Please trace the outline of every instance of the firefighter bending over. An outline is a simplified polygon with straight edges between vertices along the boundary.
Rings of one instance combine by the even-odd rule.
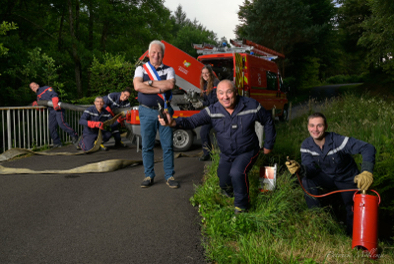
[[[302,183],[305,189],[312,194],[317,195],[320,188],[344,190],[342,189],[353,189],[368,190],[374,180],[372,174],[374,166],[376,149],[371,144],[349,137],[344,136],[331,132],[326,132],[327,128],[327,124],[326,117],[321,113],[314,113],[308,117],[308,129],[310,136],[301,144],[301,165],[297,162],[293,160],[286,162],[286,165],[291,174],[298,172],[300,176],[303,176]],[[346,221],[346,231],[348,235],[352,235],[353,225],[353,198],[354,192],[342,192],[341,194],[347,212]],[[320,207],[319,199],[315,199],[305,194],[306,202],[309,208]],[[361,154],[363,159],[360,172],[352,155]]]
[[[274,146],[276,136],[276,132],[271,113],[267,111],[254,99],[237,95],[237,91],[233,83],[228,80],[223,80],[218,85],[216,90],[217,94],[218,102],[209,106],[193,116],[186,118],[177,118],[175,121],[167,112],[168,125],[163,119],[159,117],[160,125],[167,125],[180,128],[191,129],[202,125],[211,123],[216,132],[218,145],[221,151],[219,164],[217,172],[220,181],[220,185],[223,195],[230,197],[234,196],[235,214],[246,212],[249,206],[249,188],[248,173],[257,159],[259,155],[260,150],[258,138],[255,132],[255,121],[260,122],[264,127],[265,136],[264,147],[264,154],[269,154]]]
[[[53,148],[61,147],[62,143],[57,131],[58,126],[67,133],[69,134],[75,147],[79,146],[78,145],[78,135],[65,120],[65,110],[60,108],[58,95],[52,87],[46,86],[41,87],[35,82],[31,82],[29,86],[30,86],[31,90],[37,94],[37,100],[33,102],[32,106],[38,106],[37,101],[41,100],[52,101],[53,107],[48,107],[49,113],[48,117],[49,123],[49,129],[51,137],[53,141]]]

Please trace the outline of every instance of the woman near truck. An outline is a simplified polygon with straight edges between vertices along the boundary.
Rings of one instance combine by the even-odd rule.
[[[203,99],[202,106],[208,106],[214,104],[219,100],[217,100],[216,89],[219,81],[216,77],[210,65],[205,65],[202,69],[200,79],[200,88],[201,92],[200,95]],[[206,161],[211,160],[210,149],[211,151],[210,131],[212,127],[211,123],[201,127],[200,135],[202,143],[203,152],[203,156],[200,157],[199,161]]]

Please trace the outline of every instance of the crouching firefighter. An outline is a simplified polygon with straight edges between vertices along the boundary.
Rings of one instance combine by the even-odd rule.
[[[103,108],[104,103],[102,97],[96,97],[94,102],[94,106],[88,107],[83,113],[79,122],[79,124],[84,126],[83,134],[79,142],[79,146],[83,151],[87,151],[93,148],[99,133],[99,130],[102,130],[102,141],[103,143],[109,140],[112,135],[110,131],[105,130],[103,122],[104,122],[112,118],[111,114]],[[104,145],[100,145],[101,149],[106,150],[106,146],[105,148]]]
[[[256,121],[263,125],[265,138],[264,145],[264,154],[269,154],[273,149],[276,137],[276,132],[271,113],[267,111],[254,99],[238,95],[235,85],[230,80],[222,80],[218,85],[216,90],[217,94],[218,102],[204,109],[191,117],[174,119],[167,113],[168,124],[163,118],[159,117],[160,125],[190,129],[207,124],[212,124],[217,134],[217,142],[221,152],[217,173],[222,194],[229,197],[234,197],[234,209],[235,214],[247,212],[250,200],[249,193],[249,185],[248,174],[258,157],[260,152],[260,148],[258,138],[255,131],[255,123]]]
[[[344,136],[331,132],[326,132],[327,128],[327,124],[326,117],[321,113],[314,113],[308,117],[308,129],[310,136],[301,144],[301,165],[297,162],[292,160],[285,163],[290,173],[293,174],[298,173],[302,178],[302,184],[306,190],[313,195],[317,195],[320,188],[341,190],[350,189],[359,189],[363,191],[367,191],[373,182],[373,171],[375,160],[375,147],[370,144],[354,138]],[[342,199],[345,205],[346,213],[346,233],[351,236],[353,228],[353,198],[354,192],[341,192]],[[319,199],[315,199],[305,194],[306,203],[309,208],[320,207]],[[356,154],[362,154],[361,174],[353,157]]]
[[[104,104],[104,108],[114,117],[115,115],[113,111],[114,109],[119,108],[129,108],[130,106],[129,98],[131,94],[131,89],[128,87],[121,92],[117,92],[111,93],[103,97]],[[115,142],[115,147],[125,147],[125,143],[122,143],[119,128],[119,126],[124,126],[124,122],[125,118],[121,115],[117,120],[111,127],[112,134],[114,138]]]

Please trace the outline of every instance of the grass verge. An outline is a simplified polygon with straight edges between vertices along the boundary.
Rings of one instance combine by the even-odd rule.
[[[267,156],[261,156],[249,175],[250,185],[251,208],[249,213],[234,216],[233,199],[221,195],[216,172],[219,157],[218,153],[214,153],[214,159],[211,165],[207,167],[203,185],[196,186],[196,193],[191,199],[192,205],[197,206],[202,219],[203,241],[207,257],[214,263],[394,263],[394,247],[393,238],[379,241],[379,251],[380,257],[378,261],[372,261],[361,251],[351,249],[351,239],[345,235],[344,227],[329,207],[313,210],[307,209],[302,191],[295,179],[283,167],[286,156],[291,156],[300,162],[299,146],[308,135],[306,128],[306,118],[309,112],[289,122],[277,125],[277,141],[273,153]],[[354,137],[373,144],[377,150],[373,189],[377,190],[381,195],[380,215],[393,218],[394,206],[394,144],[394,104],[367,94],[361,95],[347,94],[339,98],[328,101],[320,109],[328,118],[329,130],[340,134]],[[276,191],[262,194],[259,190],[259,166],[271,165],[275,163],[279,164],[279,170]],[[355,157],[357,164],[361,163],[361,158],[359,154]]]

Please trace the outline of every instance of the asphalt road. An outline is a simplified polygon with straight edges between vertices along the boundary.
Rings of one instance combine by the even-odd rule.
[[[178,189],[171,189],[166,185],[163,175],[162,162],[155,165],[156,176],[154,185],[149,188],[139,188],[144,177],[143,166],[130,167],[113,172],[106,173],[70,175],[58,174],[26,175],[12,175],[0,176],[1,191],[0,196],[0,263],[157,263],[206,263],[201,240],[200,220],[196,209],[190,204],[189,199],[194,194],[194,185],[201,182],[206,162],[199,162],[197,157],[189,158],[175,159],[175,178],[182,186]],[[136,152],[135,145],[125,149],[111,149],[81,156],[34,156],[1,163],[2,166],[40,170],[51,169],[67,169],[108,159],[126,159],[141,160],[141,153]],[[188,154],[195,154],[201,152],[201,146],[196,145]],[[71,146],[67,146],[55,151],[77,151]],[[155,158],[162,157],[160,147],[155,148]]]

